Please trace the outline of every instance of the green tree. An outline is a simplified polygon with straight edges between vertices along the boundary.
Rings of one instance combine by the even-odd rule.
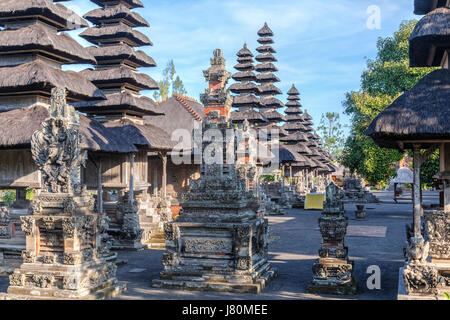
[[[343,103],[346,112],[352,119],[351,135],[347,140],[340,159],[341,163],[362,176],[373,185],[385,186],[388,180],[395,175],[395,162],[401,160],[403,154],[396,150],[379,148],[365,133],[368,127],[375,117],[388,106],[405,91],[411,89],[420,79],[434,69],[428,68],[409,68],[409,38],[418,20],[410,20],[402,23],[392,37],[379,38],[377,44],[378,54],[374,60],[367,59],[367,66],[361,77],[361,87],[359,91],[348,92]]]
[[[339,113],[333,112],[327,112],[326,114],[322,114],[322,117],[318,129],[322,139],[322,141],[326,150],[336,157],[338,157],[342,151],[343,146],[345,141],[341,123],[340,122],[340,117]]]
[[[174,94],[186,95],[187,92],[181,79],[178,75],[175,79],[176,71],[175,66],[173,60],[169,60],[165,69],[163,70],[162,75],[163,76],[162,80],[158,82],[160,90],[153,92],[153,96],[155,100],[163,100]]]

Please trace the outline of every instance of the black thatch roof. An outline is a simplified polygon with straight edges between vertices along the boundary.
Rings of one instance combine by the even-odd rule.
[[[379,114],[370,125],[366,133],[380,146],[385,147],[398,148],[396,141],[409,140],[414,140],[414,141],[440,139],[450,139],[450,71],[447,69],[440,69],[432,72],[419,81],[417,85],[394,101],[390,106]]]
[[[259,90],[261,94],[268,94],[275,95],[282,94],[281,90],[274,85],[270,83],[268,84],[264,84],[260,86],[259,85]]]
[[[269,28],[268,24],[265,22],[264,26],[259,30],[257,34],[261,37],[270,37],[274,35],[273,31]]]
[[[423,15],[437,8],[442,7],[446,5],[447,0],[414,0],[414,13],[418,15]]]
[[[289,96],[298,96],[300,93],[296,88],[294,84],[293,84],[291,88],[287,93]]]
[[[145,125],[138,124],[128,119],[122,118],[124,119],[107,121],[103,125],[113,131],[116,135],[124,137],[133,144],[138,147],[145,147],[156,150],[171,150],[175,145],[175,143],[171,141],[171,136],[164,130],[151,124],[146,123]]]
[[[296,121],[300,121],[302,120],[302,116],[300,114],[302,113],[297,113],[299,112],[295,113],[288,113],[285,117],[285,121],[290,122]],[[299,111],[301,112],[301,110]]]
[[[79,111],[85,113],[90,113],[97,114],[95,113],[121,112],[125,110],[129,111],[129,114],[136,114],[141,116],[146,115],[163,115],[162,109],[150,98],[144,96],[138,97],[128,92],[121,92],[106,95],[107,100],[97,101],[85,101],[72,104]]]
[[[285,104],[287,108],[288,109],[299,109],[302,105],[299,101],[295,100],[287,100],[289,101]]]
[[[277,108],[281,108],[284,107],[284,104],[279,100],[273,97],[261,97],[260,102],[263,107]]]
[[[99,89],[84,77],[76,72],[70,71],[65,71],[51,67],[42,61],[37,60],[32,62],[12,67],[0,67],[0,93],[26,92],[37,91],[46,92],[50,97],[51,89],[55,87],[65,87],[68,91],[67,97],[71,100],[79,101],[82,100],[100,100],[106,98]]]
[[[134,8],[140,8],[144,7],[143,3],[139,0],[118,0],[123,4],[124,4],[133,9]],[[111,0],[90,0],[94,3],[100,6],[103,6],[111,2]]]
[[[247,48],[247,44],[245,43],[242,49],[238,51],[237,56],[240,57],[253,57],[253,55],[251,51]]]
[[[258,107],[260,103],[260,99],[251,94],[243,96],[234,96],[232,106],[235,107]]]
[[[256,78],[259,83],[274,82],[280,82],[280,80],[275,74],[271,73],[262,73],[256,75]]]
[[[100,70],[87,69],[80,72],[82,76],[99,86],[106,85],[110,87],[112,83],[116,83],[119,85],[123,83],[128,83],[134,86],[138,87],[142,90],[158,90],[159,88],[158,83],[146,74],[134,72],[133,70],[128,67],[122,66],[123,67],[108,69],[98,69]]]
[[[238,72],[232,75],[232,78],[236,81],[255,81],[257,78],[253,72],[251,71],[246,71],[244,72]]]
[[[256,56],[256,60],[261,62],[266,61],[271,61],[276,62],[278,61],[270,52],[268,53],[260,54]]]
[[[137,46],[152,46],[153,44],[147,36],[140,32],[124,24],[119,24],[115,25],[111,25],[105,26],[88,28],[79,36],[94,44],[99,44],[106,40],[110,42],[119,42],[121,38],[123,38],[131,41],[130,45]]]
[[[299,122],[287,122],[282,126],[283,128],[284,129],[288,131],[306,131],[307,128],[301,123]]]
[[[42,21],[57,28],[60,31],[74,30],[80,28],[88,27],[88,23],[71,10],[60,4],[55,4],[50,0],[1,0],[0,11],[0,26],[4,26],[7,21],[19,20],[19,18],[28,19],[32,17],[36,17]]]
[[[296,133],[290,134],[288,136],[281,138],[280,139],[281,142],[308,142],[309,139],[308,138],[305,134],[298,132],[294,132]]]
[[[101,47],[94,47],[94,46],[86,48],[89,53],[94,56],[98,64],[108,64],[112,60],[127,60],[133,63],[142,67],[156,67],[156,63],[153,58],[152,58],[142,51],[133,49],[133,48],[125,44],[114,45]]]
[[[49,29],[41,25],[31,25],[33,26],[24,27],[17,30],[6,30],[0,31],[0,53],[4,54],[15,51],[31,51],[35,52],[38,51],[42,54],[48,56],[53,59],[55,59],[54,55],[62,57],[65,64],[74,63],[96,64],[95,58],[90,54],[76,41],[67,34],[59,34],[49,31]]]
[[[441,7],[429,13],[418,22],[410,38],[410,49],[409,53],[410,57],[410,63],[411,67],[433,67],[441,66],[445,51],[450,49],[450,7]]]
[[[285,111],[286,114],[299,114],[299,115],[303,114],[303,111],[298,107],[288,107],[290,108],[286,108]],[[303,116],[300,120],[299,118],[300,121],[303,120]],[[288,106],[288,104],[285,105]]]
[[[263,44],[273,44],[274,42],[272,38],[267,36],[268,37],[262,37],[257,40],[258,43]]]
[[[284,121],[284,116],[280,113],[275,110],[268,110],[261,113],[269,120],[273,120],[273,121],[277,120],[280,121]]]
[[[240,71],[251,71],[255,69],[254,64],[250,62],[245,62],[247,63],[239,63],[234,66],[234,68]]]
[[[272,46],[268,45],[264,45],[262,46],[261,46],[255,49],[260,53],[276,53],[276,51]]]
[[[34,106],[21,109],[12,110],[4,113],[0,113],[0,123],[3,123],[0,127],[0,148],[16,148],[29,147],[31,144],[31,138],[34,132],[41,129],[42,122],[49,117],[48,109],[42,106]],[[86,150],[113,153],[124,153],[137,152],[137,149],[127,141],[126,136],[119,136],[96,121],[80,115],[80,121],[81,125],[80,130],[84,138],[82,145],[82,149]]]
[[[306,109],[304,112],[303,119],[306,121],[311,121],[313,119],[309,114]]]
[[[269,62],[265,62],[267,63],[263,63],[256,65],[255,70],[259,72],[275,72],[279,70],[275,67],[275,65]]]
[[[135,12],[130,11],[128,7],[122,4],[120,4],[113,7],[109,7],[104,9],[96,9],[91,11],[84,15],[85,19],[97,25],[101,25],[103,21],[107,20],[108,22],[112,20],[119,20],[121,19],[126,20],[129,25],[133,27],[150,27],[149,23],[139,14]]]
[[[251,110],[239,111],[235,111],[231,112],[230,119],[234,122],[238,123],[243,122],[247,120],[251,122],[263,123],[267,123],[268,119],[263,115],[259,112],[249,109]]]
[[[259,93],[259,86],[254,83],[250,82],[247,82],[243,83],[236,83],[232,84],[229,88],[230,91],[234,93]]]

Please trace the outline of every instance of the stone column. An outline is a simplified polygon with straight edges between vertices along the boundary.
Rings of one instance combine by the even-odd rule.
[[[162,176],[162,197],[165,198],[167,197],[167,155],[166,153],[162,153],[161,158],[162,156],[162,163],[163,167]]]
[[[420,191],[421,187],[420,178],[420,168],[421,164],[420,145],[414,145],[414,157],[413,162],[414,166],[413,170],[414,176],[413,191],[414,189],[413,219],[414,233],[414,237],[418,238],[422,238],[421,229],[421,202]]]
[[[97,205],[98,213],[101,214],[103,213],[103,196],[102,177],[102,161],[101,157],[99,157],[98,164],[98,178],[97,197]]]
[[[134,200],[134,166],[135,154],[131,153],[130,152],[129,159],[130,166],[129,185],[129,190],[128,199],[130,204],[132,204]]]

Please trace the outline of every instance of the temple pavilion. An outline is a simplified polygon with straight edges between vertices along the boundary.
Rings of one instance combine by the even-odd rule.
[[[399,271],[399,299],[444,299],[444,292],[449,292],[450,275],[450,220],[449,216],[450,208],[450,126],[450,74],[448,60],[450,49],[450,1],[415,0],[415,13],[425,15],[417,24],[410,38],[410,67],[438,67],[419,81],[415,87],[405,92],[375,118],[366,132],[380,147],[403,150],[412,150],[414,154],[413,213],[413,224],[408,227],[406,253],[408,261]],[[422,163],[438,148],[440,153],[440,171],[438,175],[442,182],[443,203],[440,209],[431,211],[423,211],[422,204],[420,176]],[[425,228],[421,227],[423,218],[425,222]]]

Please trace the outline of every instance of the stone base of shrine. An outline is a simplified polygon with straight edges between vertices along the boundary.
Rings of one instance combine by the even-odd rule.
[[[115,276],[117,268],[115,264],[101,259],[93,259],[95,260],[78,265],[31,263],[24,263],[10,275],[10,285],[7,291],[7,295],[2,296],[2,299],[14,300],[18,299],[35,300],[78,300],[107,299],[112,298],[117,295],[126,290],[126,286],[122,283],[118,282]]]
[[[346,282],[342,283],[338,281],[330,280],[314,280],[311,286],[307,287],[307,293],[320,294],[345,295],[353,295],[357,294],[357,283],[356,279],[352,278],[351,281]]]
[[[439,288],[437,294],[424,294],[412,293],[408,293],[405,282],[404,277],[404,267],[399,268],[398,283],[398,291],[397,300],[447,300],[445,293],[450,293],[450,286],[445,286]],[[450,271],[446,271],[449,272],[450,274]]]
[[[111,250],[143,250],[144,246],[142,245],[141,240],[140,238],[136,239],[124,239],[119,236],[122,232],[121,230],[117,230],[109,229],[108,233],[113,236],[113,242],[111,246]]]
[[[107,283],[104,288],[98,288],[95,292],[85,295],[81,296],[67,295],[62,295],[61,292],[57,292],[57,290],[47,290],[43,295],[41,290],[40,295],[33,291],[24,292],[24,294],[17,293],[11,294],[10,293],[4,294],[5,293],[0,294],[0,300],[103,300],[112,299],[118,296],[123,293],[127,291],[126,282],[118,282],[116,283]]]
[[[263,289],[267,286],[269,282],[277,276],[277,269],[271,267],[269,263],[265,263],[250,276],[243,276],[236,274],[223,275],[219,274],[203,274],[199,275],[182,272],[177,273],[175,272],[169,274],[163,272],[160,279],[153,280],[152,286],[156,288],[173,289],[197,291],[229,292],[232,293],[247,293],[260,294]]]

